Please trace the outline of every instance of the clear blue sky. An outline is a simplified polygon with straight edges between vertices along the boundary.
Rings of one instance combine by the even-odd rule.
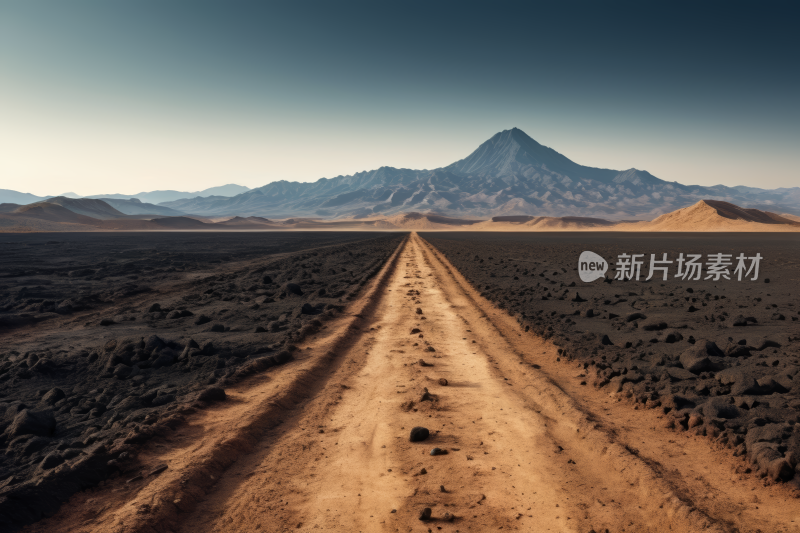
[[[516,127],[581,164],[617,169],[640,168],[666,180],[705,185],[800,186],[800,34],[797,2],[416,2],[279,2],[136,0],[0,1],[0,187],[51,195],[71,190],[84,195],[162,189],[196,190],[231,182],[254,187],[279,179],[308,181],[390,165],[409,168],[435,168],[461,159],[497,131]]]

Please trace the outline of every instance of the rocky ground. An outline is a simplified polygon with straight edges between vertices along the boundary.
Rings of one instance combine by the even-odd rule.
[[[52,513],[74,492],[99,483],[120,469],[137,445],[180,424],[187,413],[224,397],[225,384],[293,359],[294,343],[323,328],[382,266],[404,237],[377,233],[205,234],[129,234],[6,235],[0,265],[0,435],[5,454],[0,455],[0,529],[8,531]]]
[[[708,436],[747,460],[750,468],[770,482],[787,482],[800,486],[800,393],[800,270],[800,236],[769,234],[672,234],[652,235],[569,234],[430,233],[423,235],[487,298],[517,317],[522,324],[560,346],[559,359],[580,361],[585,371],[579,379],[631,400],[636,406],[664,410],[667,428]],[[674,277],[676,265],[672,264],[666,282],[658,274],[648,282],[650,253],[660,258],[665,251],[673,261],[681,253],[717,253],[752,256],[757,252],[763,257],[757,281],[715,280],[685,281]],[[596,252],[611,264],[606,279],[584,284],[578,276],[578,257],[584,251]],[[618,254],[643,253],[646,259],[640,281],[613,281]]]

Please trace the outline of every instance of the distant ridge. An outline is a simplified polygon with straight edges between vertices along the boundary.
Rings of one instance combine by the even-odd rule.
[[[497,133],[464,158],[444,167],[431,170],[416,170],[388,167],[306,183],[277,181],[232,197],[191,198],[162,204],[177,210],[200,216],[266,216],[270,218],[308,217],[365,219],[411,212],[435,212],[451,218],[489,218],[495,216],[532,216],[559,217],[580,215],[584,217],[614,220],[649,219],[693,204],[702,199],[721,201],[752,207],[770,206],[768,210],[800,214],[800,187],[772,191],[750,187],[696,186],[665,181],[643,170],[632,168],[625,170],[602,169],[581,165],[552,149],[539,143],[517,127]]]

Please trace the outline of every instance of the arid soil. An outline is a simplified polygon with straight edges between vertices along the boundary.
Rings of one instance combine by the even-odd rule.
[[[292,360],[298,340],[325,327],[384,265],[404,237],[400,235],[295,233],[248,235],[99,235],[95,234],[16,236],[3,246],[0,321],[0,431],[4,454],[0,456],[0,529],[9,530],[51,514],[74,492],[90,487],[123,470],[134,449],[153,436],[182,424],[188,407],[197,400],[219,401],[224,385]]]
[[[76,494],[54,516],[25,529],[32,532],[124,532],[145,531],[200,532],[355,531],[689,531],[798,532],[797,501],[785,485],[766,485],[738,469],[742,462],[692,433],[672,433],[661,427],[670,417],[657,410],[636,410],[599,390],[580,385],[584,365],[558,358],[559,347],[525,329],[516,320],[481,296],[438,250],[412,233],[343,314],[297,343],[294,359],[266,374],[256,374],[226,386],[226,400],[185,414],[185,420],[136,449],[118,474],[98,487]]]
[[[800,308],[797,297],[800,278],[800,236],[772,234],[654,235],[534,235],[425,234],[425,238],[442,251],[482,294],[515,316],[523,326],[559,345],[559,358],[579,361],[585,370],[584,381],[636,404],[668,414],[664,425],[677,431],[705,435],[747,460],[747,468],[771,482],[785,482],[800,489],[800,474],[794,475],[800,459]],[[758,280],[710,280],[688,281],[675,278],[676,265],[672,265],[666,282],[660,272],[647,283],[650,253],[674,259],[681,253],[717,253],[763,257]],[[619,254],[644,253],[646,259],[640,280],[616,281],[613,263],[603,282],[583,283],[577,273],[579,255],[588,249],[615,263]]]

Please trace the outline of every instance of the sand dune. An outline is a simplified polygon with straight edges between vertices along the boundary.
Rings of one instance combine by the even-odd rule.
[[[743,208],[727,202],[708,200],[703,200],[693,205],[661,216],[650,222],[638,223],[633,224],[629,223],[618,224],[614,229],[624,231],[680,231],[697,232],[720,231],[764,232],[785,231],[800,231],[800,223],[773,213],[752,209]]]

